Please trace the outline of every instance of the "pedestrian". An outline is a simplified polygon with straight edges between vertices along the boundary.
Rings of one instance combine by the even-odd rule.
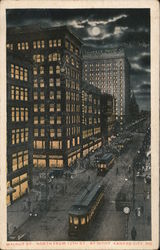
[[[116,170],[116,175],[118,175],[119,171],[118,166]]]
[[[132,240],[135,240],[137,235],[137,233],[135,228],[134,225],[131,231],[131,234]]]

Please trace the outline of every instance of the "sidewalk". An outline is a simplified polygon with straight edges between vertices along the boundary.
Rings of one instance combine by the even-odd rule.
[[[8,233],[11,234],[13,233],[15,227],[18,228],[28,219],[29,215],[29,209],[25,208],[26,202],[27,198],[28,200],[28,195],[25,195],[25,196],[13,203],[12,205],[8,206],[7,211],[7,215]]]
[[[136,180],[136,184],[135,203],[135,209],[142,206],[143,208],[140,214],[139,215],[141,216],[137,216],[136,211],[137,210],[131,211],[129,218],[128,227],[128,240],[132,240],[131,235],[131,231],[133,227],[134,226],[135,226],[137,234],[135,240],[138,241],[150,241],[151,239],[151,202],[150,197],[147,197],[147,192],[145,192],[150,189],[150,186],[148,184],[144,184],[144,180],[142,179],[139,181]],[[144,189],[145,186],[145,191]]]

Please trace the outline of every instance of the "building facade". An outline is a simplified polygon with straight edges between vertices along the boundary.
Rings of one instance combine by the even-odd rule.
[[[7,54],[7,205],[8,205],[25,194],[28,190],[31,184],[31,180],[32,158],[32,122],[31,111],[32,103],[31,98],[32,94],[31,83],[31,69],[28,62],[21,57],[19,57],[9,51]]]
[[[115,100],[115,104],[116,118],[120,122],[121,126],[125,120],[128,120],[129,113],[130,93],[130,79],[129,74],[130,70],[130,66],[124,51],[123,49],[111,49],[113,50],[93,51],[88,52],[84,51],[83,54],[83,69],[82,78],[90,83],[90,84],[100,88],[102,93],[106,93],[112,95]]]
[[[114,100],[113,96],[112,96],[108,94],[101,94],[101,100],[100,98],[101,103],[100,108],[101,106],[101,125],[102,139],[104,143],[108,141],[109,142],[114,132],[115,120],[115,107]]]
[[[99,89],[83,81],[82,84],[82,119],[81,123],[82,139],[81,143],[82,147],[82,157],[86,157],[90,152],[94,152],[97,149],[101,147],[102,143],[101,133],[100,108],[100,99],[101,93]]]
[[[76,159],[80,158],[80,145],[81,141],[80,134],[80,127],[81,97],[81,73],[82,69],[81,62],[81,43],[78,38],[73,35],[67,28],[63,27],[61,28],[40,30],[36,29],[31,31],[26,29],[14,30],[8,30],[7,35],[7,48],[23,56],[23,57],[32,61],[33,77],[32,81],[33,97],[33,164],[34,168],[59,167],[70,166]]]

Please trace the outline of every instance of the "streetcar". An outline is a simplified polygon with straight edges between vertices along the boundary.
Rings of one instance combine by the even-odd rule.
[[[114,157],[112,153],[108,153],[106,154],[101,158],[97,164],[97,175],[102,175],[104,176],[109,169],[110,169],[114,162]]]
[[[104,186],[100,184],[96,183],[98,184],[90,184],[77,199],[70,209],[69,214],[69,228],[68,233],[69,237],[82,239],[82,238],[86,237],[89,232],[90,227],[99,209],[102,205],[104,201]]]

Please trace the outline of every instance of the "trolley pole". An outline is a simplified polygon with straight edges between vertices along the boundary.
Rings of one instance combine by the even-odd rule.
[[[133,174],[132,179],[133,177],[133,211],[135,208],[135,168],[134,161],[132,165]]]

